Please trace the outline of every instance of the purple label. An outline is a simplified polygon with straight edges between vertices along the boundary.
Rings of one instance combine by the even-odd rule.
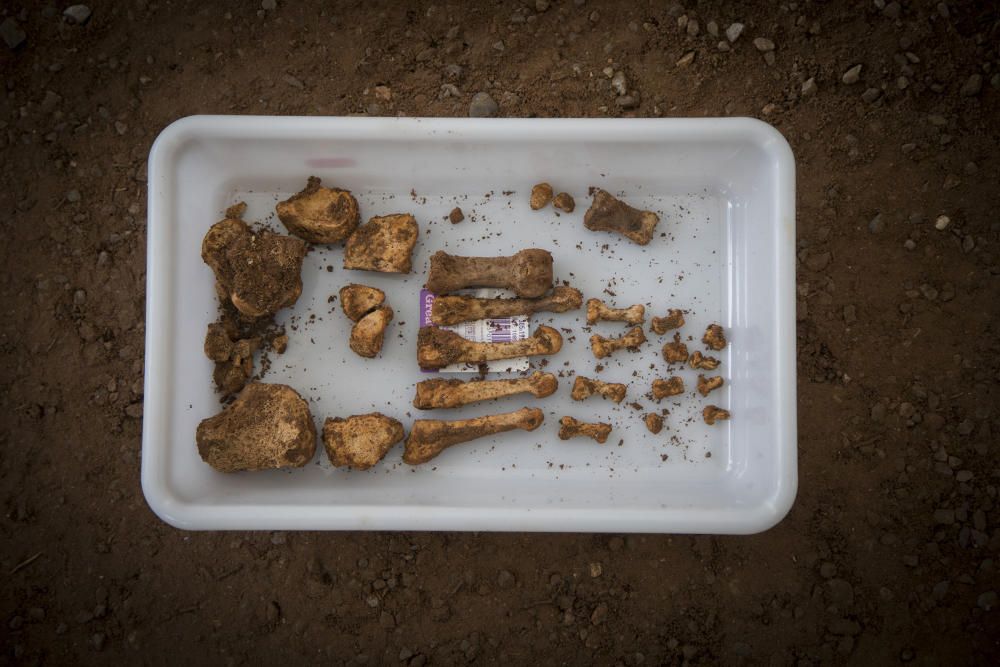
[[[420,289],[420,313],[419,317],[420,327],[432,326],[431,317],[432,308],[435,298],[435,294],[426,289]],[[420,370],[424,373],[438,373],[437,369],[422,369]]]

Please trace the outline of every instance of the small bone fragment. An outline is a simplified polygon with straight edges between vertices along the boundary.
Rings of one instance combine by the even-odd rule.
[[[612,308],[606,305],[602,300],[595,298],[587,299],[587,323],[591,325],[601,321],[623,321],[633,325],[640,324],[644,321],[645,309],[643,305],[639,304],[633,305],[627,308]]]
[[[312,243],[330,244],[339,242],[347,238],[358,226],[360,219],[357,201],[349,191],[321,186],[321,179],[314,176],[309,176],[306,188],[288,199],[277,204],[276,211],[279,218],[290,233]]]
[[[530,207],[534,210],[538,210],[548,205],[553,196],[553,189],[550,184],[544,182],[534,185],[531,191],[529,202]]]
[[[411,256],[419,235],[419,226],[411,214],[393,214],[386,216],[374,217],[356,229],[348,239],[345,247],[343,265],[345,269],[353,269],[392,273],[409,273],[411,269]]]
[[[565,192],[558,193],[553,200],[553,205],[554,207],[562,210],[567,213],[572,213],[575,209],[575,201],[572,196]]]
[[[253,373],[253,355],[260,342],[258,338],[250,338],[240,339],[238,331],[232,321],[224,320],[209,324],[204,344],[204,350],[207,357],[215,362],[213,377],[217,390],[224,395],[230,395],[242,389]]]
[[[395,315],[391,307],[381,306],[356,322],[352,328],[349,345],[354,352],[360,356],[370,358],[377,356],[381,350],[384,339],[384,332]]]
[[[403,440],[404,432],[402,424],[397,420],[377,412],[345,418],[326,418],[323,430],[323,439],[326,452],[332,464],[338,467],[349,466],[358,470],[366,470],[378,463],[395,444]]]
[[[698,392],[703,396],[706,396],[714,390],[723,386],[724,380],[722,376],[714,376],[706,378],[703,374],[699,374],[698,378],[697,387]]]
[[[714,425],[717,420],[726,420],[730,419],[730,412],[714,405],[709,405],[704,408],[702,412],[705,423],[709,425]]]
[[[490,257],[469,257],[452,255],[440,250],[432,256],[426,286],[428,290],[440,295],[471,287],[494,287],[512,289],[519,298],[541,298],[553,285],[552,256],[547,250],[532,248],[520,251],[512,256]]]
[[[471,419],[451,421],[435,420],[415,420],[406,441],[403,461],[410,465],[418,465],[433,459],[448,447],[486,436],[518,429],[533,431],[544,421],[544,415],[540,409],[526,407],[513,412],[485,416]]]
[[[656,413],[647,413],[644,417],[644,421],[647,428],[652,434],[659,434],[663,427],[663,419],[661,415]]]
[[[619,403],[625,398],[627,387],[625,384],[617,383],[609,383],[581,376],[576,376],[571,393],[571,399],[578,401],[582,401],[596,394],[614,402]]]
[[[537,299],[502,299],[498,298],[488,299],[461,295],[447,296],[440,296],[435,299],[432,308],[431,320],[438,325],[451,325],[474,320],[507,317],[518,315],[528,315],[538,312],[564,312],[579,308],[582,302],[582,295],[580,291],[572,287],[557,286],[550,294]]]
[[[682,377],[674,376],[668,379],[655,379],[652,384],[652,393],[654,398],[658,401],[664,398],[683,394],[685,389]]]
[[[217,282],[216,287],[220,297],[230,301],[242,315],[253,319],[269,315],[296,302],[302,291],[301,268],[307,245],[300,239],[265,231],[255,234],[242,219],[247,204],[241,202],[226,210],[226,218],[214,224],[203,238],[201,253],[203,259],[213,270]]]
[[[287,349],[289,338],[286,334],[282,333],[274,337],[271,343],[271,346],[274,351],[279,354],[283,354]]]
[[[688,349],[685,343],[681,341],[679,333],[675,333],[672,342],[665,343],[662,349],[662,353],[665,360],[669,363],[685,363],[688,359]]]
[[[690,356],[689,363],[690,367],[694,369],[711,370],[715,370],[720,364],[720,360],[714,357],[703,355],[700,351],[696,351]]]
[[[449,221],[453,224],[457,224],[462,222],[465,218],[463,211],[460,207],[454,207],[448,216]]]
[[[529,393],[538,398],[543,398],[555,393],[559,382],[553,374],[535,371],[530,377],[512,379],[473,381],[466,382],[458,379],[432,379],[418,382],[416,386],[416,394],[412,404],[419,409],[455,408],[477,402],[509,396],[522,393]]]
[[[356,322],[375,309],[384,304],[386,296],[382,290],[364,285],[353,283],[342,287],[339,291],[340,302],[345,315],[351,320]]]
[[[590,336],[590,342],[594,356],[597,358],[603,358],[609,356],[619,349],[635,349],[647,340],[643,332],[641,327],[637,326],[631,329],[625,334],[618,338],[606,338],[597,334]]]
[[[713,323],[707,327],[706,331],[701,341],[709,348],[716,351],[722,350],[726,347],[727,343],[723,328],[719,325]]]
[[[220,413],[201,422],[197,428],[196,440],[199,453],[204,461],[220,472],[251,471],[288,467],[302,467],[312,459],[316,448],[315,426],[307,404],[295,390],[285,385],[254,383],[245,387],[237,399]]]
[[[659,223],[659,216],[649,211],[641,211],[630,206],[619,200],[601,188],[591,188],[593,199],[593,203],[586,213],[584,220],[585,227],[594,231],[605,231],[618,233],[641,245],[647,245],[652,237],[654,228]]]
[[[421,368],[428,369],[442,368],[451,364],[463,362],[477,364],[487,361],[537,355],[548,355],[558,353],[562,345],[562,337],[557,330],[547,326],[540,326],[529,338],[519,341],[490,343],[470,341],[449,330],[432,327],[422,327],[418,333],[417,346],[417,359]]]
[[[653,317],[651,321],[651,330],[658,335],[664,335],[667,331],[679,328],[684,325],[685,321],[683,311],[678,309],[669,309],[667,317]]]
[[[600,444],[604,444],[612,430],[612,425],[605,423],[589,423],[581,422],[569,416],[563,416],[560,420],[560,429],[558,435],[560,439],[567,440],[573,437],[581,436],[590,437]]]

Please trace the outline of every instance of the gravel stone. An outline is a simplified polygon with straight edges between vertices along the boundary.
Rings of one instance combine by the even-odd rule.
[[[492,117],[496,116],[499,110],[497,103],[487,92],[479,92],[474,95],[470,105],[469,114],[470,117]]]
[[[613,74],[610,85],[613,91],[618,95],[623,96],[627,94],[627,83],[625,75],[623,71],[618,71]]]
[[[962,86],[959,93],[964,97],[972,97],[978,95],[982,88],[983,77],[979,74],[972,74]]]
[[[867,103],[873,103],[881,97],[881,91],[877,88],[867,88],[862,95],[862,100]]]
[[[514,575],[510,572],[506,570],[501,570],[498,575],[497,580],[497,585],[503,590],[508,590],[514,587],[516,582]]]
[[[856,83],[860,80],[860,76],[863,66],[864,65],[858,64],[848,69],[842,76],[842,81],[844,84],[851,85]]]
[[[731,43],[735,42],[740,37],[745,27],[743,23],[735,22],[728,26],[725,32],[727,40]]]
[[[88,21],[92,13],[91,9],[87,5],[79,4],[69,6],[63,12],[63,16],[71,23],[82,25]]]
[[[774,42],[771,39],[763,37],[758,37],[753,40],[753,43],[757,50],[761,52],[769,52],[774,50],[775,46]]]
[[[9,48],[13,50],[22,45],[26,39],[26,35],[14,18],[9,17],[0,24],[0,36]]]
[[[934,224],[936,229],[940,231],[947,229],[951,222],[950,218],[945,215],[940,215],[936,219]]]
[[[874,234],[878,234],[884,231],[885,225],[882,218],[881,214],[879,213],[869,221],[868,226],[869,231]]]
[[[804,82],[803,83],[801,89],[801,95],[804,97],[809,97],[815,94],[818,89],[814,77],[811,77]]]
[[[982,610],[989,611],[993,609],[997,606],[998,599],[998,595],[996,591],[988,591],[979,595],[977,599],[977,604]]]

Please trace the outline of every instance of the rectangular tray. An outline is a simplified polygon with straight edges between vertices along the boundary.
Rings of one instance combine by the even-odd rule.
[[[147,325],[142,484],[148,504],[165,522],[186,529],[367,529],[753,533],[774,525],[791,507],[797,488],[794,298],[794,159],[787,143],[773,127],[753,119],[467,119],[192,116],[175,122],[160,134],[149,155]],[[287,353],[273,360],[262,381],[289,383],[308,400],[319,430],[326,417],[381,411],[409,426],[415,418],[464,418],[538,405],[546,420],[535,432],[513,432],[451,448],[429,464],[413,468],[402,463],[398,446],[376,468],[363,472],[331,468],[320,444],[315,460],[301,470],[218,474],[200,459],[193,439],[198,422],[221,409],[202,348],[205,329],[218,313],[212,273],[199,256],[203,234],[237,200],[248,202],[247,222],[265,222],[284,232],[273,205],[302,187],[310,174],[356,194],[364,221],[375,215],[409,211],[421,224],[412,273],[406,276],[344,270],[340,246],[316,246],[303,267],[304,290],[296,306],[279,314],[291,337]],[[648,343],[637,353],[622,352],[599,362],[589,348],[584,311],[535,315],[532,323],[569,329],[562,352],[551,358],[545,370],[566,373],[556,394],[540,401],[524,395],[447,411],[418,411],[411,406],[414,382],[427,378],[414,361],[420,295],[431,253],[441,249],[468,255],[510,254],[527,246],[551,250],[557,278],[619,306],[646,304]],[[722,322],[731,344],[720,353],[726,386],[705,399],[693,392],[698,372],[682,370],[688,393],[658,406],[647,397],[652,379],[669,375],[659,349],[669,339],[648,332],[648,319],[670,307],[689,310],[682,334],[693,352],[709,322]],[[383,288],[396,314],[379,359],[363,360],[348,349],[349,321],[328,297],[349,281]],[[589,186],[600,186],[635,206],[661,214],[656,238],[645,247],[582,227]],[[630,384],[621,406],[599,399],[571,402],[572,372]],[[610,422],[615,428],[607,444],[557,439],[558,419],[565,415]],[[541,180],[576,197],[575,213],[529,209],[528,193]],[[699,413],[708,402],[732,409],[733,419],[708,428]],[[664,432],[654,437],[641,422],[644,412],[665,407],[669,411]],[[603,335],[618,335],[625,327],[605,322],[592,328]],[[467,220],[454,226],[444,218],[457,204]]]

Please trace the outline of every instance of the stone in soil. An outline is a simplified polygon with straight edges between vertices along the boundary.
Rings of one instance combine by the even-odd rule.
[[[761,52],[766,52],[773,51],[775,47],[774,43],[771,39],[763,37],[758,37],[753,40],[753,43],[757,50]]]
[[[736,41],[742,33],[744,29],[744,24],[738,22],[734,22],[728,26],[725,32],[727,38],[730,43],[732,43]]]
[[[469,114],[470,117],[492,117],[496,116],[499,110],[497,103],[487,92],[478,92],[473,97],[470,105]]]
[[[972,97],[978,95],[982,87],[982,76],[979,74],[972,74],[962,86],[960,90],[960,94],[965,97]]]
[[[26,35],[14,18],[9,17],[0,24],[0,36],[9,48],[13,50],[19,47],[26,39]]]
[[[818,89],[814,77],[811,77],[804,82],[803,83],[801,89],[801,93],[803,97],[809,97],[815,94]]]
[[[87,5],[79,4],[69,6],[69,7],[64,10],[63,15],[69,22],[79,25],[85,24],[91,16],[91,10]]]
[[[859,64],[854,66],[853,66],[844,73],[842,77],[842,81],[844,84],[851,85],[856,83],[860,80],[860,76],[863,66]]]

